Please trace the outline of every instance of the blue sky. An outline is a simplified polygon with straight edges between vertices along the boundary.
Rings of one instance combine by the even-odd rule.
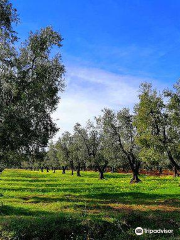
[[[21,21],[17,28],[20,38],[24,39],[28,36],[28,32],[36,30],[47,25],[51,25],[62,34],[64,39],[63,46],[61,50],[62,58],[67,70],[66,76],[67,86],[65,93],[62,94],[62,100],[53,118],[59,118],[58,124],[61,128],[61,132],[65,130],[71,130],[74,124],[78,121],[84,124],[87,119],[99,114],[102,108],[109,107],[116,109],[126,106],[132,108],[133,104],[137,101],[137,93],[139,84],[144,81],[152,82],[158,88],[170,87],[180,78],[180,1],[176,0],[60,0],[41,0],[37,1],[12,0],[13,4],[18,10]]]

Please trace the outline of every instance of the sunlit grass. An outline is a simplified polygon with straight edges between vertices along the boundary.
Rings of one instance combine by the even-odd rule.
[[[180,216],[179,212],[180,202],[180,180],[171,176],[156,177],[152,176],[141,176],[142,182],[137,184],[129,184],[131,174],[105,173],[105,180],[98,180],[98,172],[81,172],[82,177],[72,176],[70,172],[63,174],[59,170],[55,173],[51,172],[47,173],[45,172],[18,170],[5,170],[0,177],[0,206],[2,235],[0,239],[6,239],[5,235],[17,236],[21,239],[33,239],[33,237],[39,239],[84,239],[85,237],[93,239],[125,239],[136,239],[133,229],[139,226],[146,228],[160,228],[173,229],[176,236],[153,236],[157,239],[167,238],[172,239],[178,235],[178,231]],[[107,233],[107,228],[111,228],[113,232],[109,236]],[[57,226],[62,224],[60,233],[58,233]],[[51,226],[49,238],[47,225]],[[40,232],[40,230],[46,232],[46,238]],[[31,230],[37,227],[35,235]],[[70,236],[73,232],[74,236]],[[79,229],[77,234],[76,229]]]

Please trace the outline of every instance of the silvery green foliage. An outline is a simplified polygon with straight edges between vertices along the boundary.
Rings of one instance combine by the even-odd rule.
[[[87,153],[89,157],[88,158],[89,165],[91,165],[97,168],[104,168],[107,166],[108,162],[109,161],[105,158],[104,151],[103,138],[104,138],[102,129],[100,125],[99,125],[97,121],[93,122],[92,122],[89,120],[84,128],[79,124],[76,124],[75,128],[75,132],[81,137],[81,141],[83,142],[85,147],[86,147]]]
[[[71,162],[72,161],[73,161],[71,152],[72,140],[72,135],[67,131],[62,134],[62,135],[58,140],[56,144],[57,156],[61,167],[62,166],[69,166]]]
[[[179,161],[180,151],[180,123],[179,119],[180,115],[180,101],[179,86],[179,82],[175,85],[174,90],[166,90],[162,93],[158,93],[156,89],[153,89],[151,84],[145,83],[141,85],[139,99],[139,103],[136,105],[135,110],[136,114],[135,119],[135,125],[137,129],[138,133],[137,141],[142,147],[142,156],[144,152],[145,158],[149,161],[151,161],[153,155],[162,165],[162,158],[164,163],[167,163],[167,159],[169,159],[170,163],[178,169],[180,169]]]
[[[47,146],[48,141],[56,133],[58,129],[56,125],[53,121],[51,115],[56,108],[60,98],[59,93],[63,91],[64,87],[64,77],[63,77],[65,70],[61,60],[61,56],[58,52],[55,56],[51,53],[55,46],[57,51],[61,46],[62,38],[60,34],[52,29],[52,27],[47,27],[34,33],[31,32],[29,38],[22,44],[20,49],[15,49],[16,34],[12,28],[12,23],[18,21],[16,11],[8,1],[0,1],[0,57],[1,55],[0,64],[0,150],[2,155],[9,151],[20,151],[24,153],[37,153]]]
[[[130,115],[129,109],[123,108],[125,109],[119,110],[121,111],[115,112],[110,109],[104,109],[103,112],[103,116],[101,117],[101,121],[103,126],[103,130],[104,134],[108,140],[109,143],[111,143],[111,149],[109,153],[109,154],[113,154],[112,153],[111,151],[116,152],[117,152],[117,161],[118,159],[122,162],[129,163],[129,165],[133,173],[133,177],[132,182],[134,181],[138,182],[139,181],[138,176],[140,164],[139,154],[140,150],[139,146],[136,144],[135,140],[137,133],[136,129],[133,124],[134,117],[131,113]]]

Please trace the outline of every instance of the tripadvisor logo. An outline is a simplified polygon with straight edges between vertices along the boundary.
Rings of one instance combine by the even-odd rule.
[[[141,227],[137,227],[135,230],[136,235],[142,235],[143,233],[143,229]]]
[[[169,230],[165,229],[161,230],[163,229],[154,229],[156,230],[148,229],[144,229],[144,231],[141,227],[137,227],[135,230],[136,235],[142,235],[144,233],[150,233],[148,234],[157,233],[173,233],[173,230]]]

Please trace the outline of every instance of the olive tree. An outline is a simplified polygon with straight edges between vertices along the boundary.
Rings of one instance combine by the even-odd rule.
[[[108,160],[105,156],[104,152],[103,137],[104,139],[103,131],[99,124],[98,123],[98,119],[94,119],[97,121],[95,123],[88,121],[84,129],[80,124],[77,123],[75,126],[75,132],[77,132],[81,138],[87,151],[88,156],[87,160],[89,165],[93,167],[99,171],[99,177],[100,179],[104,179],[104,173],[106,169],[108,164]]]
[[[120,152],[121,157],[120,159],[125,161],[126,162],[128,161],[130,167],[132,171],[133,175],[131,182],[132,184],[133,182],[137,183],[140,181],[139,176],[140,160],[138,155],[140,150],[138,145],[136,144],[135,139],[137,133],[135,128],[133,125],[133,120],[134,116],[130,113],[129,109],[125,108],[121,110],[117,112],[117,113],[110,109],[105,109],[103,110],[103,114],[101,118],[102,124],[103,122],[104,133],[109,140],[109,142],[112,142],[116,147],[116,151]]]
[[[151,84],[145,83],[141,85],[139,99],[139,103],[136,105],[135,110],[136,114],[135,119],[135,125],[137,128],[138,133],[137,140],[140,145],[144,148],[149,151],[150,150],[155,154],[159,153],[164,159],[168,158],[170,162],[174,167],[176,173],[180,168],[180,164],[179,160],[180,152],[180,120],[179,122],[180,110],[179,106],[180,100],[180,96],[179,89],[180,83],[178,82],[175,86],[174,91],[165,91],[162,93],[158,93],[156,89],[153,89]]]
[[[49,163],[54,173],[55,173],[55,170],[59,168],[59,161],[57,155],[57,150],[55,146],[52,141],[51,141],[49,145],[49,148],[47,154],[47,158],[49,159]]]
[[[64,67],[61,63],[61,59],[59,55],[51,57],[51,50],[54,45],[61,46],[62,37],[56,32],[54,32],[52,28],[49,27],[35,33],[31,33],[29,38],[22,46],[11,67],[5,68],[3,62],[0,67],[0,108],[1,112],[0,117],[0,147],[2,156],[9,151],[16,151],[32,153],[33,149],[37,148],[42,149],[46,147],[49,139],[54,136],[58,129],[51,116],[56,108],[59,101],[59,91],[63,91],[64,85],[63,75],[64,73]]]
[[[72,140],[71,153],[70,153],[74,163],[74,166],[77,172],[77,176],[81,176],[80,172],[82,167],[85,168],[86,166],[88,157],[87,150],[82,140],[81,135],[77,132],[75,132],[72,137]]]
[[[65,170],[66,166],[70,166],[71,170],[71,173],[73,176],[74,172],[74,161],[72,151],[73,153],[73,137],[71,133],[67,131],[62,134],[61,139],[60,137],[57,144],[58,146],[58,159],[63,162],[59,162],[63,169],[63,173],[65,173]]]

